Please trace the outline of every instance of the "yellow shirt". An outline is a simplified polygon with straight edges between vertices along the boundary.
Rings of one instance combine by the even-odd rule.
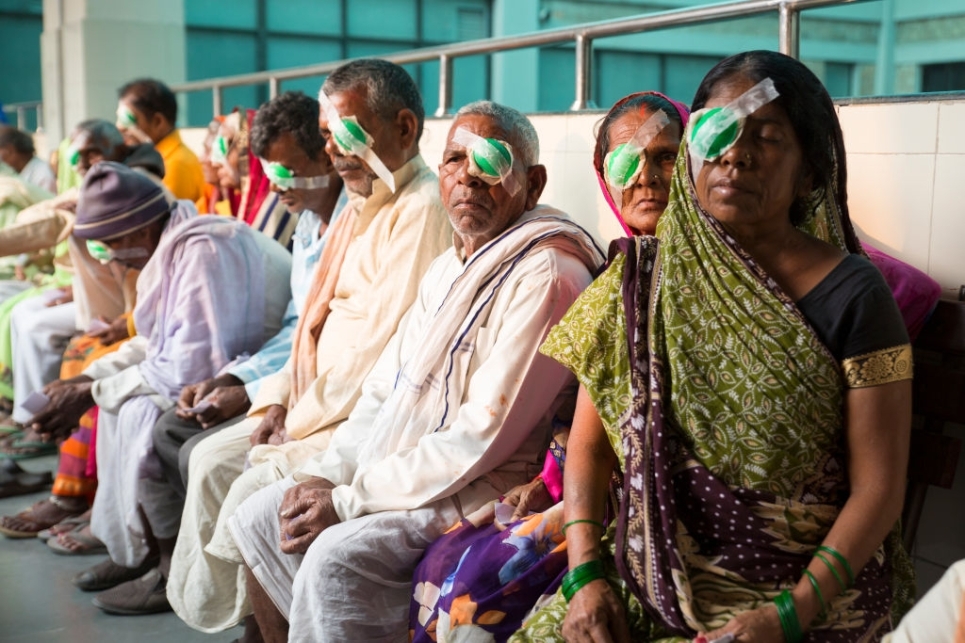
[[[200,162],[194,153],[182,143],[178,130],[173,130],[167,136],[155,144],[155,148],[161,155],[164,161],[165,168],[164,185],[179,199],[186,199],[196,203],[204,194],[204,178]]]

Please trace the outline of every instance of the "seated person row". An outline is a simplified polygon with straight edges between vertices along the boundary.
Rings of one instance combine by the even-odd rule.
[[[582,384],[566,459],[563,516],[570,569],[560,591],[509,640],[614,640],[687,641],[701,633],[712,639],[731,632],[743,641],[818,640],[879,636],[897,622],[911,600],[910,566],[897,534],[910,429],[910,348],[901,315],[881,274],[863,257],[847,216],[843,143],[832,103],[816,78],[802,64],[773,52],[749,52],[721,62],[703,81],[693,102],[696,109],[741,105],[770,78],[776,91],[744,113],[735,140],[721,141],[712,128],[695,127],[709,112],[696,112],[673,174],[672,199],[653,236],[621,243],[608,270],[588,289],[541,349],[572,369]],[[606,511],[607,488],[615,468],[623,477],[615,515]],[[456,626],[467,624],[467,614],[461,610]]]
[[[151,443],[152,427],[161,412],[172,406],[183,386],[211,374],[238,354],[255,352],[278,329],[289,298],[290,257],[281,246],[239,222],[221,217],[197,217],[193,204],[187,201],[170,202],[165,190],[146,177],[116,163],[103,161],[86,174],[72,234],[89,241],[112,260],[140,270],[134,320],[139,334],[116,352],[93,362],[82,375],[67,381],[59,381],[45,388],[51,402],[34,420],[41,432],[55,439],[77,425],[79,416],[96,403],[99,408],[97,440],[100,484],[93,507],[92,530],[116,557],[145,555],[143,543],[133,535],[145,533],[135,500],[140,483],[159,474]]]
[[[17,403],[57,378],[64,346],[74,333],[87,330],[93,319],[103,318],[113,320],[131,307],[133,302],[133,282],[124,266],[103,264],[90,256],[84,243],[72,235],[79,189],[74,187],[53,198],[40,202],[22,210],[11,224],[0,230],[0,257],[42,251],[53,252],[58,245],[65,244],[67,252],[55,260],[56,272],[64,274],[65,303],[58,305],[44,296],[19,304],[11,316],[11,344],[16,347],[11,356],[13,400]],[[71,149],[75,152],[72,167],[82,177],[100,160],[116,161],[145,172],[161,181],[165,171],[162,158],[151,144],[126,145],[116,127],[107,121],[96,119],[80,123],[70,135]],[[19,423],[26,423],[33,414],[15,404],[12,418]],[[6,393],[4,385],[0,384],[0,392]]]
[[[346,422],[337,428],[326,450],[309,459],[296,473],[248,498],[229,520],[230,530],[250,569],[249,591],[257,622],[266,640],[405,640],[408,581],[424,549],[450,525],[536,473],[557,412],[571,412],[574,380],[564,368],[536,352],[544,337],[588,283],[604,257],[589,235],[556,209],[537,203],[547,180],[544,166],[538,164],[538,138],[530,121],[517,111],[487,101],[463,106],[454,119],[439,169],[440,193],[455,232],[453,247],[435,260],[420,285],[419,295],[363,385],[362,396]],[[480,158],[499,169],[499,175],[487,175]]]
[[[332,225],[295,332],[289,362],[281,372],[261,382],[247,419],[191,444],[185,506],[167,584],[167,598],[180,617],[196,628],[214,631],[235,625],[248,611],[240,558],[219,515],[226,519],[237,504],[255,490],[281,478],[312,454],[326,447],[333,428],[342,422],[357,400],[363,380],[414,299],[418,282],[433,258],[450,245],[452,231],[438,197],[438,183],[417,152],[424,113],[416,85],[402,68],[384,61],[362,59],[331,74],[325,84],[346,116],[353,116],[370,136],[378,155],[365,160],[328,142],[328,153],[349,194],[348,203]],[[154,585],[121,586],[111,595],[125,601],[125,610],[151,611],[166,604]],[[270,159],[285,163],[292,144],[289,137],[280,137],[264,151]],[[318,111],[314,122],[304,125],[318,130]],[[163,439],[163,427],[158,424],[157,438]]]
[[[77,577],[74,582],[85,591],[100,590],[137,579],[157,567],[162,577],[167,577],[184,502],[187,456],[198,441],[241,420],[260,386],[261,379],[278,371],[290,355],[294,330],[304,307],[312,275],[326,246],[336,205],[343,203],[342,184],[324,150],[325,141],[318,132],[318,102],[300,93],[288,92],[277,97],[262,107],[253,123],[251,144],[257,155],[267,161],[281,164],[298,177],[322,180],[326,187],[274,186],[298,220],[293,250],[290,280],[292,296],[285,313],[282,329],[248,360],[233,360],[214,377],[182,388],[177,405],[166,411],[155,425],[153,443],[164,474],[162,479],[145,481],[138,500],[147,522],[145,537],[156,556],[150,556],[135,566],[123,559],[105,560]],[[108,611],[141,613],[169,609],[163,585],[158,588],[156,582],[148,595],[134,591],[128,584],[97,600]]]

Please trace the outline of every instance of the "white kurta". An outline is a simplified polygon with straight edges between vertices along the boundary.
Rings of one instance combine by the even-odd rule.
[[[602,257],[587,235],[543,205],[520,219],[514,228],[475,253],[465,264],[454,248],[435,261],[420,286],[420,295],[363,386],[363,396],[348,420],[336,430],[328,449],[301,468],[294,477],[321,476],[337,485],[332,493],[334,508],[343,522],[320,536],[304,557],[283,555],[278,547],[278,504],[288,479],[244,502],[229,523],[243,557],[291,623],[291,641],[404,640],[410,576],[424,548],[459,516],[469,513],[538,473],[556,411],[575,396],[575,382],[568,370],[537,352],[544,338],[586,286]],[[353,597],[351,610],[346,612],[346,597]]]
[[[137,510],[140,479],[163,476],[153,453],[152,427],[162,412],[172,407],[183,386],[209,378],[238,354],[255,351],[279,329],[289,297],[290,256],[281,246],[237,221],[220,217],[196,217],[193,205],[182,201],[172,215],[159,245],[139,277],[134,320],[139,334],[113,353],[94,362],[83,373],[94,378],[93,395],[100,408],[97,437],[99,487],[93,507],[92,532],[105,543],[114,562],[131,567],[138,565],[148,551],[143,538],[144,526]]]

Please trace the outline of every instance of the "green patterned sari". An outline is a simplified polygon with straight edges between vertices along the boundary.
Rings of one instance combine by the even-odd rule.
[[[768,603],[783,589],[793,587],[836,519],[848,496],[843,402],[847,387],[876,385],[911,377],[910,345],[889,346],[863,360],[881,366],[871,378],[860,363],[839,364],[792,301],[696,202],[684,144],[675,167],[670,203],[658,226],[657,237],[618,241],[621,255],[585,294],[550,335],[542,350],[573,370],[594,401],[623,465],[624,488],[613,551],[619,576],[646,613],[640,619],[629,601],[634,640],[673,640],[723,626],[736,615]],[[828,618],[813,625],[808,641],[877,640],[907,608],[913,592],[911,568],[895,529],[858,576],[855,586],[830,601]],[[803,230],[849,252],[861,252],[849,221],[829,195],[840,194],[835,186],[824,186],[812,196]],[[526,624],[549,632],[548,620],[561,620],[559,604]],[[626,317],[614,326],[620,304]]]

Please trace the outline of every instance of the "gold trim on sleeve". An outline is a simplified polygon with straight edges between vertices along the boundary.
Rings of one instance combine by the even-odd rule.
[[[845,359],[842,364],[846,382],[848,388],[859,388],[875,386],[913,378],[913,365],[912,348],[910,344],[905,344]]]

